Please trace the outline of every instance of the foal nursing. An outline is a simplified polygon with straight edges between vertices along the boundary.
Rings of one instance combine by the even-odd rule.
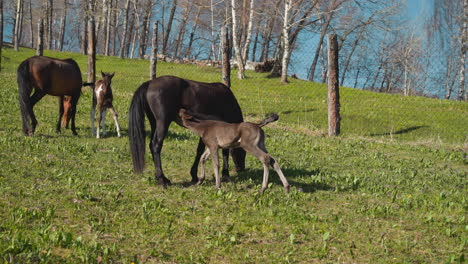
[[[217,189],[221,187],[221,179],[219,173],[218,150],[220,148],[227,149],[240,147],[256,157],[263,163],[264,170],[262,187],[259,193],[261,193],[268,187],[269,165],[273,167],[278,174],[283,184],[285,191],[289,192],[289,186],[288,182],[274,158],[267,153],[264,142],[265,135],[261,127],[278,120],[278,115],[273,114],[258,124],[249,122],[235,123],[227,123],[222,121],[212,120],[205,120],[201,119],[199,114],[191,113],[184,109],[180,109],[179,114],[181,118],[183,126],[191,130],[201,137],[207,148],[201,157],[202,167],[201,175],[197,184],[201,184],[205,178],[205,163],[208,157],[211,155],[213,163],[216,185]]]

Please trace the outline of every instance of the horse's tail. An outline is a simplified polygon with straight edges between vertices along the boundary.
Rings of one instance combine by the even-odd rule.
[[[268,117],[259,123],[258,124],[259,127],[262,127],[270,123],[277,121],[279,118],[279,116],[275,113],[271,113]]]
[[[29,131],[30,127],[29,120],[30,122],[29,110],[30,112],[30,95],[32,87],[29,75],[29,61],[25,59],[19,66],[17,70],[17,80],[19,92],[19,99],[20,109],[22,117],[22,124],[24,133],[28,134],[33,131]]]
[[[129,135],[130,147],[133,163],[134,172],[138,173],[142,173],[144,168],[145,162],[145,128],[144,124],[145,120],[145,112],[148,108],[148,104],[146,96],[147,91],[149,82],[145,82],[137,89],[133,96],[130,107],[129,112],[128,135]]]

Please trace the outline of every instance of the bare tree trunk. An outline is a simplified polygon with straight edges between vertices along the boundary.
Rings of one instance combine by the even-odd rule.
[[[30,47],[33,48],[34,48],[34,26],[33,22],[32,7],[32,0],[30,0],[29,3],[29,9],[30,25],[30,38],[31,36],[30,43]]]
[[[114,10],[113,15],[113,21],[112,25],[113,29],[112,38],[112,48],[111,52],[112,56],[116,56],[117,54],[117,50],[118,28],[117,17],[120,17],[122,10],[118,10],[120,11],[117,13],[118,7],[118,1],[115,1],[115,7],[112,9]]]
[[[3,0],[0,0],[0,71],[1,73],[2,63],[2,57],[3,39],[3,26],[4,22],[3,11]]]
[[[48,7],[47,11],[48,15],[48,29],[47,27],[48,34],[47,32],[48,38],[48,49],[52,49],[53,37],[53,29],[52,31],[53,23],[53,0],[49,0],[48,3]]]
[[[95,81],[96,59],[96,48],[95,27],[95,20],[94,16],[95,12],[95,8],[94,4],[95,0],[88,0],[89,2],[89,10],[90,14],[89,18],[88,29],[89,34],[88,41],[88,82],[90,82],[94,83]]]
[[[146,52],[146,48],[149,31],[149,23],[151,16],[152,9],[152,4],[151,0],[147,0],[147,4],[145,10],[145,15],[143,19],[142,26],[140,41],[139,52],[139,58],[144,60],[144,56]]]
[[[176,11],[177,5],[177,0],[173,0],[172,5],[171,11],[168,23],[167,24],[166,30],[163,41],[162,50],[162,52],[165,56],[171,29],[173,23],[174,17]]]
[[[152,46],[151,60],[150,67],[150,77],[151,79],[155,79],[156,78],[157,62],[157,58],[158,42],[157,44],[158,36],[158,21],[155,21],[153,27]]]
[[[121,37],[120,46],[119,57],[122,59],[124,56],[124,52],[127,42],[127,38],[128,32],[127,34],[128,26],[128,20],[130,5],[130,0],[127,0],[126,4],[125,5],[125,12],[123,25],[123,29]]]
[[[88,20],[89,16],[88,11],[88,1],[90,0],[84,0],[83,7],[83,13],[82,32],[81,43],[80,52],[85,55],[87,55],[88,45]]]
[[[467,30],[468,24],[468,0],[464,0],[463,3],[463,21],[460,38],[461,50],[460,64],[459,83],[458,100],[462,101],[463,100],[467,101],[467,94],[465,90],[465,72],[466,54],[468,47],[468,28]]]
[[[186,9],[183,15],[182,20],[180,24],[178,35],[175,47],[174,56],[174,57],[178,57],[179,50],[183,40],[185,33],[187,22],[188,19],[190,15],[191,11],[193,7],[193,5],[190,1],[190,6],[188,7],[186,7]]]
[[[135,55],[136,43],[139,31],[137,30],[135,30],[133,37],[131,49],[129,58],[134,58]]]
[[[14,28],[13,36],[14,50],[17,51],[19,50],[19,34],[20,28],[21,22],[20,24],[21,16],[21,12],[22,0],[17,0],[16,5],[15,17]]]
[[[332,13],[327,16],[325,23],[322,27],[321,34],[319,40],[318,46],[317,46],[312,64],[310,68],[309,75],[309,81],[314,81],[314,77],[316,69],[316,67],[319,57],[323,42],[325,36],[328,29],[328,27],[332,19],[333,13]]]
[[[263,17],[260,17],[257,22],[256,27],[256,33],[255,35],[253,48],[252,50],[251,61],[256,61],[256,56],[258,41],[258,37],[259,37],[261,21],[263,20]]]
[[[61,22],[60,34],[59,41],[59,50],[62,51],[63,51],[64,40],[66,24],[67,12],[67,0],[64,0],[63,3],[63,12]]]
[[[266,37],[264,33],[262,33],[263,44],[262,45],[262,51],[261,55],[260,60],[264,62],[268,59],[271,37],[274,25],[275,24],[280,4],[283,1],[279,0],[276,3],[274,15],[271,18],[266,29]]]
[[[356,48],[361,36],[361,34],[360,34],[353,43],[352,49],[351,50],[346,60],[343,71],[342,71],[340,84],[341,84],[342,87],[345,79],[345,76],[351,60],[353,54]]]
[[[43,55],[44,43],[44,20],[42,17],[38,23],[38,39],[37,43],[36,54],[37,56],[41,56]]]
[[[340,115],[339,84],[338,52],[337,36],[334,34],[328,36],[328,65],[329,71],[328,78],[328,132],[329,136],[336,136],[340,134],[340,123],[341,119]]]
[[[129,28],[127,37],[126,44],[124,52],[124,57],[129,57],[130,49],[130,47],[134,30],[135,22],[135,15],[136,14],[132,13],[130,23],[130,28]]]
[[[110,44],[111,23],[112,7],[112,0],[108,0],[107,3],[108,4],[106,18],[106,22],[105,41],[105,53],[104,51],[105,56],[109,56]]]
[[[289,37],[289,31],[290,27],[289,22],[289,14],[291,9],[292,1],[293,0],[286,0],[285,3],[284,10],[284,14],[283,19],[284,17],[282,33],[283,53],[282,61],[281,78],[281,83],[284,84],[288,83],[287,76],[288,67],[290,54]]]
[[[194,35],[197,29],[199,21],[200,13],[201,13],[201,9],[199,6],[198,9],[195,19],[195,22],[191,32],[190,34],[189,43],[185,53],[185,57],[189,57],[193,43],[194,39]]]
[[[230,60],[230,49],[227,24],[225,23],[222,28],[221,35],[221,39],[223,51],[222,56],[222,81],[227,87],[231,87],[231,82],[230,73],[231,69]]]

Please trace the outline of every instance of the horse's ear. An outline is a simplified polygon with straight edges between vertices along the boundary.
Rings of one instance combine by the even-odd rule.
[[[115,73],[115,72],[109,75],[110,79],[112,79],[114,77]]]
[[[105,73],[101,70],[101,74],[103,78],[105,77]]]

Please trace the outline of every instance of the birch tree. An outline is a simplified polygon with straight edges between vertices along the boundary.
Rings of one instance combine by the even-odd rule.
[[[121,59],[125,56],[124,55],[125,48],[127,44],[127,40],[128,32],[127,34],[128,27],[128,23],[130,4],[130,0],[127,0],[125,6],[125,11],[124,15],[123,28],[121,36],[119,55],[119,56]]]
[[[236,0],[231,0],[232,26],[233,44],[235,52],[238,67],[238,71],[237,75],[239,79],[245,79],[245,65],[251,37],[252,33],[252,28],[254,8],[254,0],[250,0],[250,6],[248,22],[246,39],[244,43],[241,43],[238,21],[237,18],[238,18],[237,11]]]
[[[14,50],[17,51],[19,50],[19,42],[21,26],[22,14],[23,0],[17,0],[16,5],[15,14],[14,27],[13,40],[14,46]]]

